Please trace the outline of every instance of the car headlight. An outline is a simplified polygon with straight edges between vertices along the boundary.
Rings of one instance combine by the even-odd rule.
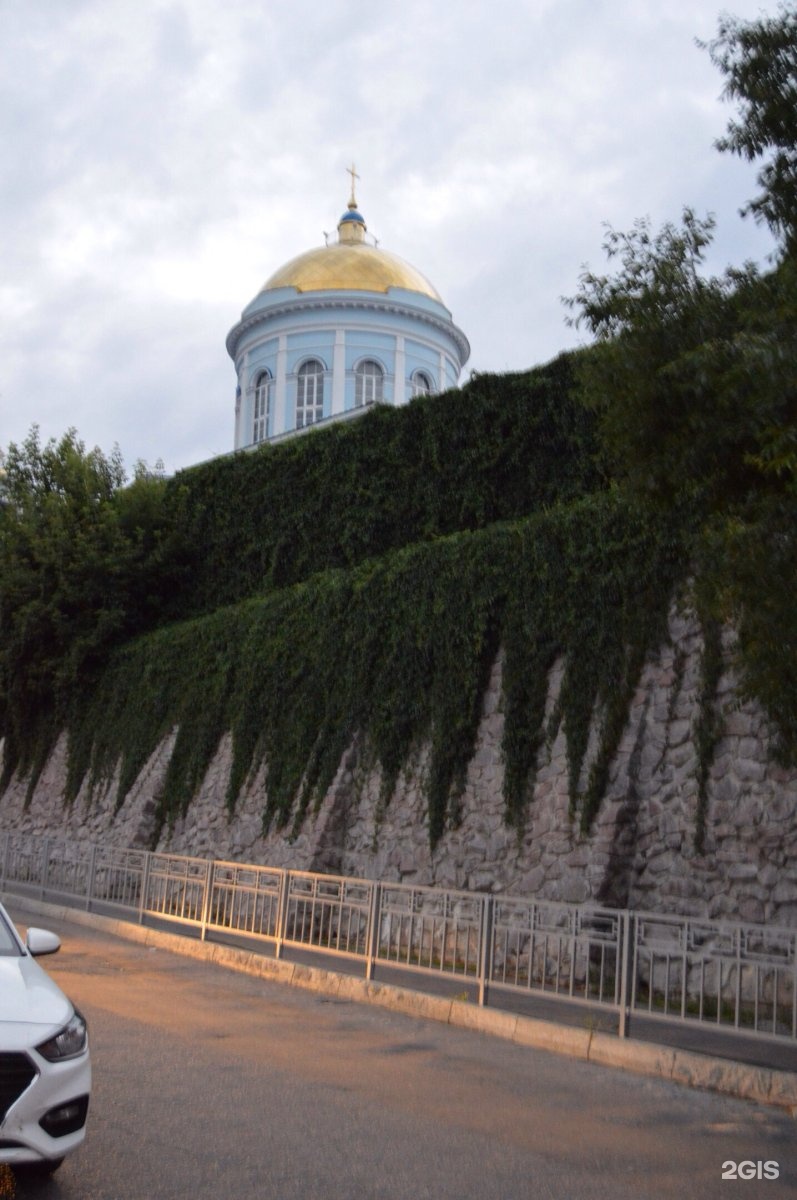
[[[56,1062],[76,1057],[83,1053],[86,1049],[88,1044],[87,1025],[85,1020],[77,1009],[71,1019],[61,1031],[35,1048],[46,1059],[51,1062]]]

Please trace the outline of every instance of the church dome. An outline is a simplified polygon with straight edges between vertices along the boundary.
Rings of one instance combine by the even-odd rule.
[[[300,293],[335,290],[354,290],[387,293],[392,286],[421,294],[442,304],[441,298],[436,290],[421,272],[395,255],[363,242],[339,242],[335,244],[313,249],[294,258],[274,272],[263,286],[261,293],[290,286]]]
[[[242,449],[297,434],[321,423],[355,418],[373,405],[405,405],[418,396],[455,388],[471,348],[429,280],[418,270],[368,237],[365,219],[357,207],[353,184],[357,172],[351,167],[352,189],[348,207],[337,224],[337,242],[312,249],[291,259],[270,276],[227,336],[227,348],[236,368],[235,448]]]
[[[421,294],[438,303],[443,303],[437,291],[421,273],[397,256],[365,242],[367,227],[352,191],[348,207],[338,222],[338,243],[313,249],[294,258],[277,270],[265,283],[259,294],[290,286],[300,293],[327,291],[364,291],[384,294],[394,287]]]

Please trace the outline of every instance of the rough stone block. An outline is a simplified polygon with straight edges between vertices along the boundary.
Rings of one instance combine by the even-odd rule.
[[[784,880],[776,885],[772,893],[772,901],[778,904],[789,903],[797,900],[797,884]]]
[[[679,720],[673,720],[670,724],[668,730],[668,743],[670,747],[676,747],[681,745],[691,737],[692,727],[692,722],[686,718]]]
[[[589,890],[586,878],[580,877],[578,878],[567,878],[562,881],[560,885],[560,899],[567,903],[584,903],[588,898],[589,894]]]
[[[758,899],[749,898],[742,900],[739,904],[739,916],[741,920],[756,923],[763,923],[766,918],[766,913],[764,904]]]
[[[689,741],[671,750],[667,756],[669,764],[673,769],[672,780],[678,782],[694,773],[697,765],[697,758],[693,743]]]
[[[766,757],[763,746],[759,738],[751,737],[741,737],[739,743],[739,753],[740,757],[749,760],[766,762]]]
[[[727,870],[727,878],[735,880],[756,879],[759,873],[757,865],[753,863],[741,863],[733,863]]]
[[[522,876],[518,882],[518,894],[532,896],[536,895],[545,880],[545,872],[541,867],[537,867]]]
[[[728,712],[725,717],[724,728],[725,736],[748,737],[751,733],[752,727],[750,715],[742,710]]]
[[[760,782],[764,780],[766,776],[766,767],[764,763],[747,759],[739,758],[734,765],[734,769],[737,779],[743,783]]]

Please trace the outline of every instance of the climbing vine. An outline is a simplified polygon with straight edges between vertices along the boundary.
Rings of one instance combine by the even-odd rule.
[[[520,823],[542,728],[548,669],[556,657],[565,659],[562,718],[570,747],[572,798],[585,827],[594,816],[643,653],[660,637],[673,584],[683,566],[683,546],[614,494],[604,493],[530,517],[403,548],[352,568],[323,571],[306,581],[140,637],[113,655],[94,695],[75,699],[70,722],[70,791],[73,796],[87,773],[98,783],[121,761],[120,797],[164,735],[178,730],[160,801],[162,822],[184,811],[227,730],[232,733],[233,759],[227,803],[233,807],[242,785],[266,764],[268,797],[263,823],[296,829],[308,807],[320,801],[356,731],[382,769],[386,796],[414,748],[428,741],[430,754],[427,788],[430,839],[434,844],[455,815],[479,720],[482,693],[499,644],[505,653],[506,701],[505,741],[507,819]],[[589,728],[596,709],[603,711],[601,747],[584,791],[577,790]]]
[[[176,737],[159,800],[161,823],[185,811],[227,732],[233,741],[228,796],[230,810],[254,773],[267,772],[264,824],[296,831],[309,808],[321,801],[354,735],[382,776],[382,805],[388,802],[399,773],[422,746],[430,750],[425,779],[430,841],[456,822],[490,666],[502,650],[506,821],[522,831],[541,744],[565,732],[572,816],[587,830],[599,808],[645,656],[663,640],[668,607],[694,558],[696,518],[674,508],[648,507],[630,490],[607,481],[590,417],[571,397],[572,356],[523,376],[477,377],[460,393],[422,399],[401,410],[376,409],[358,421],[187,471],[158,488],[156,559],[142,542],[142,570],[129,572],[119,590],[120,633],[93,656],[91,676],[52,672],[63,684],[53,704],[14,726],[16,761],[42,765],[60,729],[69,730],[68,796],[75,797],[85,779],[97,784],[118,770],[121,801],[156,747],[172,732]],[[550,671],[561,664],[561,687],[553,712],[546,714]],[[709,766],[712,734],[708,725],[697,730]]]
[[[343,423],[252,452],[227,456],[179,474],[171,483],[168,496],[183,546],[192,548],[190,568],[171,595],[169,616],[191,616],[269,589],[282,588],[326,569],[350,566],[406,545],[525,516],[543,507],[572,500],[606,484],[596,461],[595,418],[573,396],[573,354],[525,374],[478,375],[460,391],[421,397],[402,408],[375,407],[357,421]]]

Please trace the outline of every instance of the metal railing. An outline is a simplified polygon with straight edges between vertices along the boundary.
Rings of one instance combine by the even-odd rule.
[[[797,1038],[797,930],[775,927],[675,917],[661,914],[637,914],[632,926],[631,1008],[648,1016],[710,1023],[721,1028],[779,1038]]]
[[[110,847],[8,832],[0,835],[0,887],[18,895],[57,898],[90,910],[115,912],[132,920],[156,919],[197,929],[201,938],[233,935],[268,943],[279,958],[287,946],[358,960],[369,980],[380,967],[459,980],[473,988],[480,1004],[487,1004],[490,993],[548,997],[615,1013],[620,1037],[628,1034],[628,1016],[710,1025],[725,1032],[797,1042],[797,929],[716,921],[377,881]]]

